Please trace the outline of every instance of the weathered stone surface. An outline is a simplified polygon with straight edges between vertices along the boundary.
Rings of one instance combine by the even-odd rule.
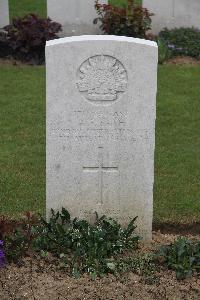
[[[63,28],[62,36],[70,36],[88,34],[96,34],[100,33],[99,25],[94,25],[93,20],[98,16],[94,7],[95,3],[95,0],[47,0],[47,4],[48,16],[54,20],[62,24]],[[109,2],[106,0],[101,0],[100,3],[106,4]]]
[[[2,28],[7,25],[9,24],[9,13],[8,0],[0,0],[0,28]]]
[[[105,214],[115,218],[124,225],[128,223],[131,218],[138,216],[138,231],[147,239],[151,239],[153,198],[155,130],[156,104],[157,69],[157,46],[154,42],[124,37],[106,36],[81,36],[61,39],[47,42],[46,52],[47,74],[47,216],[51,208],[56,209],[66,207],[72,215],[93,220],[96,211],[99,215]]]
[[[198,0],[143,0],[143,6],[147,8],[155,14],[152,18],[153,22],[152,31],[154,34],[158,34],[164,27],[171,29],[177,27],[177,28],[182,27],[195,27],[200,29],[200,1]]]

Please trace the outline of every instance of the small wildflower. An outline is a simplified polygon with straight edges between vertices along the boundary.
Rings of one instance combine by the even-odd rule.
[[[170,49],[174,50],[175,49],[175,45],[171,44],[168,44],[168,49]]]
[[[5,266],[6,263],[4,250],[3,249],[3,245],[4,243],[1,239],[0,242],[0,268]]]
[[[183,48],[179,47],[177,47],[176,50],[179,51],[183,51]],[[186,52],[187,52],[187,51],[186,50]]]

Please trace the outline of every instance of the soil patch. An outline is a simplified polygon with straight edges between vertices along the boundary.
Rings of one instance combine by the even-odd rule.
[[[11,57],[12,58],[0,58],[0,66],[4,65],[13,66],[21,67],[26,66],[38,66],[38,65],[32,62],[23,62],[19,60],[15,60],[15,59]]]
[[[157,270],[158,282],[152,285],[146,285],[141,277],[133,273],[129,273],[118,278],[112,275],[99,279],[91,280],[89,276],[84,276],[78,280],[66,275],[63,271],[59,270],[52,258],[51,262],[40,259],[32,254],[30,257],[25,258],[20,266],[12,264],[1,270],[0,275],[0,300],[7,300],[11,299],[28,300],[85,300],[120,300],[124,299],[129,300],[156,299],[166,299],[170,300],[175,299],[200,299],[200,276],[196,275],[189,279],[181,281],[177,281],[174,272],[163,269]],[[162,244],[167,244],[173,241],[178,236],[173,234],[162,234],[159,232],[154,232],[153,237],[153,242],[147,245],[140,246],[142,251],[148,251]],[[189,236],[190,238],[199,239],[200,236]]]
[[[194,58],[187,56],[176,56],[178,57],[174,57],[165,62],[165,64],[183,65],[200,65],[200,60],[198,60]]]
[[[171,223],[167,222],[165,223],[154,223],[153,226],[153,230],[156,231],[160,230],[159,231],[164,234],[169,233],[169,234],[186,235],[200,235],[200,222],[188,223]]]
[[[0,58],[0,66],[3,65],[8,65],[19,66],[24,64],[11,58]]]

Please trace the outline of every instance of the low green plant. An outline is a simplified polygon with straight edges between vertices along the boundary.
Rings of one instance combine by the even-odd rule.
[[[93,277],[110,272],[116,255],[121,254],[126,250],[132,250],[137,248],[139,239],[134,233],[136,226],[134,225],[136,218],[131,221],[125,230],[114,220],[104,216],[100,218],[97,217],[96,222],[92,225],[85,220],[71,219],[69,212],[63,208],[61,212],[54,212],[52,209],[52,216],[48,222],[42,218],[41,219],[42,225],[37,225],[35,228],[35,232],[37,237],[34,241],[34,249],[38,251],[50,252],[63,260],[66,266],[70,266],[71,272],[75,277],[79,277],[83,273],[88,273]]]
[[[156,266],[154,260],[154,254],[152,253],[139,254],[137,253],[138,254],[128,257],[119,259],[114,265],[113,270],[115,275],[117,275],[121,276],[121,274],[129,272],[132,272],[142,276],[147,284],[152,284],[156,282],[158,280],[155,273],[156,273]]]
[[[177,28],[170,30],[166,28],[160,32],[159,37],[161,39],[166,43],[168,48],[171,52],[173,56],[181,55],[185,56],[189,56],[193,57],[197,59],[200,59],[200,30],[199,30],[195,28]]]
[[[186,278],[191,277],[194,271],[199,272],[200,272],[200,242],[194,242],[184,237],[180,237],[175,240],[175,242],[168,245],[162,246],[156,255],[156,258],[163,263],[165,263],[169,269],[175,270],[177,279],[181,280]]]
[[[163,64],[166,61],[171,57],[171,52],[167,45],[165,41],[161,39],[158,39],[157,41],[158,47],[158,51],[159,55],[158,56],[158,60],[159,64]]]

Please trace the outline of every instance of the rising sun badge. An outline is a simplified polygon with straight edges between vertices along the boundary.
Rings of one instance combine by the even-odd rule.
[[[127,85],[127,73],[124,67],[120,61],[115,58],[111,56],[105,55],[98,55],[90,58],[83,62],[78,71],[78,79],[77,86],[79,91],[84,94],[85,98],[90,101],[98,103],[112,101],[116,101],[121,93],[126,91]]]

